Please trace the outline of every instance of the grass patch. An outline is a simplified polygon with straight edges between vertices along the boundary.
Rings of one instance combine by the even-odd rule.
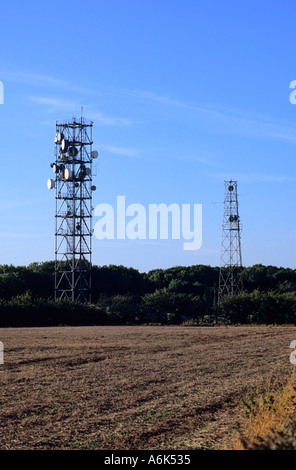
[[[296,428],[296,375],[294,370],[286,383],[281,387],[274,390],[268,390],[254,396],[250,396],[246,399],[242,400],[243,407],[249,418],[246,428],[242,435],[233,443],[232,450],[275,449],[284,444],[285,439],[284,437],[288,429],[291,429],[292,425]]]

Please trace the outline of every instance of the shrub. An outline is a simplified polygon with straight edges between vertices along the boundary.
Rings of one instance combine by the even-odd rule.
[[[219,308],[223,318],[231,323],[246,323],[269,324],[275,324],[294,323],[296,320],[296,292],[290,292],[279,293],[275,292],[260,292],[259,290],[255,290],[250,293],[246,292],[233,296],[224,296],[219,303]]]

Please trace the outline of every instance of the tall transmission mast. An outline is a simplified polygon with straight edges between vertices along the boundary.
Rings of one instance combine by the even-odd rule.
[[[98,152],[92,150],[92,122],[86,122],[82,116],[81,119],[64,122],[56,123],[55,152],[55,162],[51,166],[55,175],[55,179],[49,179],[47,183],[49,189],[55,189],[56,196],[55,227],[55,298],[67,298],[74,301],[91,302],[91,272],[92,238],[93,231],[92,226],[92,192],[97,189],[92,182],[93,175],[92,168],[93,159],[98,157]]]
[[[241,241],[241,226],[239,212],[237,185],[237,181],[229,181],[224,181],[225,187],[224,210],[222,228],[222,236],[221,257],[219,278],[218,301],[224,294],[235,295],[243,291],[242,264]]]

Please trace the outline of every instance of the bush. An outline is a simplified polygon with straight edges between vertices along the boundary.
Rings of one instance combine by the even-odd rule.
[[[184,318],[192,317],[196,318],[198,315],[200,304],[200,299],[189,294],[184,294],[173,292],[164,287],[163,289],[157,290],[153,293],[149,294],[145,294],[142,298],[141,313],[145,321],[165,323],[181,323]]]
[[[0,327],[19,327],[73,325],[89,325],[102,324],[106,323],[106,318],[103,312],[95,306],[88,304],[83,304],[65,299],[54,300],[52,299],[34,298],[30,292],[14,297],[10,300],[0,299]]]
[[[275,292],[261,292],[255,289],[252,293],[244,292],[235,296],[225,296],[220,300],[219,305],[220,313],[225,320],[231,323],[246,323],[269,324],[276,324],[295,323],[296,319],[296,292],[290,292],[279,293]]]
[[[108,299],[101,298],[101,304],[99,300],[98,304],[101,305],[105,313],[108,324],[120,324],[133,323],[138,321],[139,300],[138,296],[128,295],[121,295],[117,294]]]

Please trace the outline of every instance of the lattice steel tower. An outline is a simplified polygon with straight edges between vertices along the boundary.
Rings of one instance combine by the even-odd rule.
[[[226,294],[235,295],[243,291],[242,264],[241,241],[241,227],[239,211],[237,188],[237,181],[225,181],[224,215],[223,213],[222,234],[221,259],[219,277],[218,302],[222,295]]]
[[[55,175],[55,179],[48,179],[48,189],[55,189],[56,195],[55,230],[55,298],[67,298],[74,301],[91,302],[91,272],[92,238],[93,233],[92,224],[92,193],[96,188],[92,182],[93,174],[92,167],[93,159],[98,157],[98,153],[92,150],[92,132],[93,122],[86,122],[82,116],[79,120],[73,119],[68,122],[56,123],[55,152],[55,162],[51,166]]]

